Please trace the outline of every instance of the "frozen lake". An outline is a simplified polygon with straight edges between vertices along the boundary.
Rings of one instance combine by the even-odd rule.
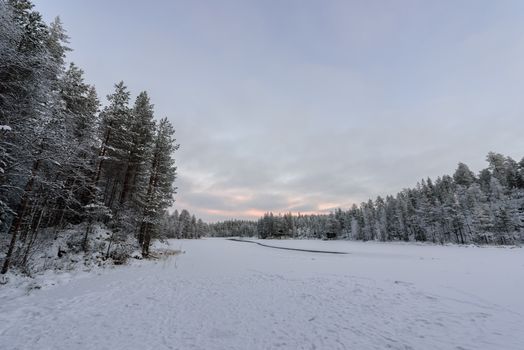
[[[68,282],[34,291],[28,296],[6,297],[9,286],[0,287],[0,349],[304,349],[524,349],[524,250],[519,248],[439,246],[395,243],[290,240],[260,241],[266,244],[303,249],[343,251],[349,253],[336,255],[282,250],[222,239],[172,240],[169,245],[186,253],[161,261],[141,261],[128,266],[75,276]]]

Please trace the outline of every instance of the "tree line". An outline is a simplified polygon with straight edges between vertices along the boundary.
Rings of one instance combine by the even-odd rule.
[[[166,213],[164,216],[161,226],[162,235],[164,238],[187,239],[191,239],[200,238],[208,235],[209,230],[209,226],[199,218],[198,219],[187,210],[183,209],[180,213],[176,209],[172,214]]]
[[[175,187],[176,168],[173,155],[178,148],[174,135],[174,128],[167,118],[155,119],[153,106],[147,93],[143,90],[132,102],[130,92],[123,82],[116,83],[113,93],[107,96],[107,104],[102,108],[94,86],[85,83],[83,71],[73,63],[67,65],[68,37],[59,18],[47,25],[29,0],[0,0],[0,255],[3,259],[1,272],[5,274],[12,265],[24,267],[38,240],[38,249],[45,249],[48,240],[61,229],[69,225],[83,225],[83,231],[72,231],[69,243],[73,250],[89,252],[94,224],[102,223],[112,230],[106,245],[106,257],[113,257],[123,253],[126,244],[131,242],[147,257],[152,237],[158,233],[167,208],[172,204]]]
[[[429,178],[421,180],[414,188],[404,189],[395,196],[378,197],[354,206],[347,210],[338,209],[327,215],[299,215],[267,213],[257,221],[228,221],[210,225],[209,235],[244,236],[256,236],[260,238],[277,238],[281,237],[302,238],[395,241],[428,241],[436,243],[481,244],[517,244],[524,241],[524,158],[518,162],[507,156],[492,152],[487,155],[488,167],[475,174],[465,163],[459,163],[453,175],[445,175],[433,180]]]

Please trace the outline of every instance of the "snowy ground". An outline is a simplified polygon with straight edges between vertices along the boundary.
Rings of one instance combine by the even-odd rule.
[[[184,250],[184,254],[162,261],[146,262],[75,277],[69,282],[32,291],[30,295],[18,296],[9,285],[0,287],[0,349],[322,349],[524,349],[524,249],[467,247],[320,241],[263,241],[275,245],[302,248],[347,251],[348,255],[333,255],[280,250],[220,239],[204,239],[196,241],[172,241],[170,246]]]

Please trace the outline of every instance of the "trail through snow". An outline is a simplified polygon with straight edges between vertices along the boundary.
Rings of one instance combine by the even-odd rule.
[[[170,241],[173,248],[181,248],[185,253],[164,261],[145,262],[74,279],[69,283],[32,292],[29,296],[7,297],[8,286],[0,287],[0,349],[259,349],[524,349],[524,249],[425,246],[421,245],[308,241],[272,241],[272,245],[310,249],[348,251],[347,256],[279,250],[221,239],[192,240]]]
[[[250,243],[259,245],[265,247],[277,249],[296,251],[306,252],[313,253],[336,254],[348,254],[347,252],[335,251],[321,250],[317,250],[301,248],[295,248],[291,247],[281,246],[270,245],[259,242],[254,241],[245,239],[229,238],[228,240],[239,242]]]

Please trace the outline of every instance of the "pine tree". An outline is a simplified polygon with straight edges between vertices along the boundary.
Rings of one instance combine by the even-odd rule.
[[[153,106],[150,101],[146,91],[140,93],[136,99],[132,112],[132,123],[127,136],[131,141],[128,147],[125,162],[125,171],[122,190],[120,194],[120,205],[123,205],[129,197],[137,194],[136,187],[140,179],[143,174],[147,159],[149,155],[155,126],[153,119]]]
[[[487,160],[489,164],[489,169],[491,172],[492,176],[496,178],[503,186],[508,186],[507,182],[506,163],[505,157],[501,154],[492,152],[489,152],[487,156]]]
[[[466,164],[459,162],[458,167],[453,175],[454,182],[462,186],[468,187],[473,183],[476,181],[475,175],[474,174],[469,168]]]
[[[122,81],[115,85],[115,92],[107,96],[109,104],[101,113],[101,128],[100,132],[101,138],[97,169],[95,175],[94,183],[98,186],[101,179],[103,181],[103,202],[107,207],[112,208],[118,191],[120,190],[123,179],[123,169],[130,144],[128,136],[131,122],[131,111],[129,105],[130,93]]]
[[[150,243],[160,219],[167,207],[172,204],[175,191],[173,184],[176,176],[176,168],[174,163],[173,154],[179,147],[174,138],[174,130],[170,122],[165,118],[160,121],[155,137],[148,174],[149,178],[147,189],[143,199],[144,205],[143,215],[139,235],[139,241],[142,247],[142,252],[144,256],[148,256]]]
[[[40,222],[44,208],[41,204],[47,204],[45,197],[51,197],[59,188],[54,172],[59,165],[60,155],[58,151],[63,145],[63,135],[60,131],[63,122],[58,91],[60,75],[63,71],[63,61],[58,53],[61,49],[66,50],[64,43],[66,36],[58,22],[53,23],[51,30],[46,26],[38,12],[32,11],[32,5],[27,1],[10,1],[12,20],[22,29],[17,41],[10,43],[17,46],[16,50],[18,62],[7,63],[0,74],[6,79],[0,92],[4,96],[8,95],[15,98],[2,100],[2,118],[0,124],[7,125],[16,130],[13,134],[15,141],[2,148],[12,155],[8,173],[3,183],[11,181],[9,189],[17,188],[21,193],[18,200],[12,202],[12,218],[8,230],[11,238],[1,273],[5,273],[9,268],[20,230],[22,243],[29,242],[24,251],[28,252],[34,237],[27,237],[28,229],[23,227],[25,216],[30,212],[40,212],[31,216]],[[31,229],[32,236],[37,232]],[[10,46],[7,42],[1,46]],[[33,226],[32,220],[27,223]]]
[[[91,199],[96,196],[96,189],[92,180],[95,172],[95,163],[97,143],[97,133],[99,125],[98,115],[99,103],[95,89],[84,82],[83,71],[71,63],[61,82],[61,97],[63,101],[63,106],[65,134],[72,136],[67,139],[68,145],[62,152],[67,153],[68,158],[60,168],[59,173],[64,185],[63,195],[60,196],[57,211],[59,218],[57,223],[60,227],[65,214],[69,211],[73,214],[83,212],[82,208],[90,203]]]

